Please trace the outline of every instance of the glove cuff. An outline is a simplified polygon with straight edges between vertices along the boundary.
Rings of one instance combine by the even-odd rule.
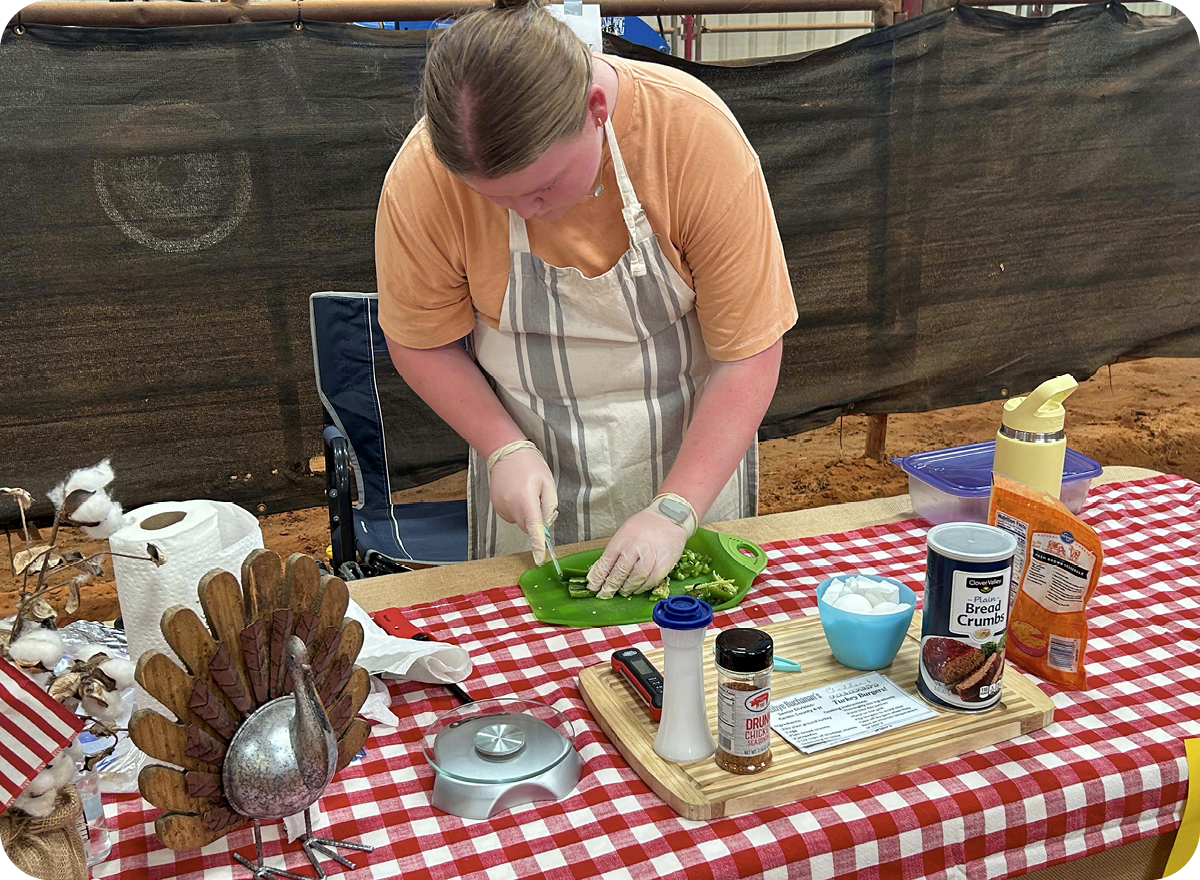
[[[690,538],[696,531],[698,527],[698,518],[692,505],[685,497],[672,493],[660,493],[652,499],[649,509],[654,510],[682,527]]]
[[[520,449],[528,448],[536,452],[541,457],[541,452],[532,441],[523,438],[522,440],[514,441],[504,445],[497,449],[488,456],[486,464],[489,474],[494,466],[499,460]]]

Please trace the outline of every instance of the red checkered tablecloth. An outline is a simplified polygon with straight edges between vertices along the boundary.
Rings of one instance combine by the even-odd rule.
[[[355,855],[354,878],[688,878],[779,877],[990,878],[1012,876],[1176,828],[1187,792],[1184,738],[1200,735],[1200,484],[1169,475],[1096,487],[1082,515],[1099,533],[1106,551],[1104,574],[1089,610],[1088,691],[1069,692],[1041,683],[1056,705],[1054,724],[1037,733],[852,789],[742,816],[706,822],[682,820],[636,776],[592,719],[576,687],[576,674],[623,646],[654,647],[657,630],[652,624],[577,630],[540,624],[532,617],[518,587],[509,586],[410,608],[409,618],[438,639],[457,642],[471,651],[476,669],[465,685],[475,698],[519,695],[552,705],[572,720],[585,769],[579,787],[564,800],[520,807],[485,821],[464,820],[435,811],[429,803],[434,775],[420,753],[421,731],[457,703],[442,689],[410,683],[390,685],[401,728],[371,737],[364,756],[338,774],[322,801],[334,835],[375,845],[370,856]],[[767,544],[768,566],[740,608],[717,615],[713,628],[769,623],[816,613],[814,586],[833,572],[859,570],[897,577],[921,593],[927,524],[914,520],[828,536]],[[153,835],[155,810],[135,795],[111,799],[105,808],[118,837],[111,858],[94,869],[94,877],[249,877],[229,859],[231,849],[253,858],[253,835],[242,829],[197,854],[166,851]],[[296,844],[281,843],[282,824],[264,826],[268,863],[310,875],[312,870]]]

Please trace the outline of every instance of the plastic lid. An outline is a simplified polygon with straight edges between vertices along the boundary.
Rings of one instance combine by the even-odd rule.
[[[995,445],[995,440],[915,454],[891,460],[909,474],[948,494],[961,497],[982,497],[990,494]],[[1064,484],[1083,479],[1093,479],[1102,473],[1102,468],[1098,462],[1069,448],[1065,451],[1063,479]]]
[[[1002,419],[1004,425],[1014,430],[1032,433],[1054,433],[1062,430],[1065,422],[1065,410],[1062,403],[1079,385],[1070,374],[1064,374],[1042,382],[1033,392],[1026,396],[1012,398],[1004,404]]]
[[[999,527],[970,522],[951,522],[933,526],[927,534],[928,546],[942,555],[957,560],[967,562],[988,562],[1001,560],[1014,555],[1017,545],[1015,536]]]
[[[653,608],[653,619],[660,627],[677,630],[687,630],[705,628],[713,621],[712,607],[706,602],[692,596],[678,595],[659,601]]]
[[[717,665],[727,670],[735,672],[760,672],[773,666],[773,640],[766,632],[751,628],[735,628],[722,631],[716,638],[714,652]]]

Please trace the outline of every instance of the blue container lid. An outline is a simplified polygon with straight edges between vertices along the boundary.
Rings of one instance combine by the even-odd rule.
[[[707,627],[713,621],[713,610],[709,604],[692,596],[678,595],[657,602],[653,609],[653,621],[661,627],[678,630],[687,630]]]
[[[990,494],[995,445],[995,440],[915,454],[891,460],[911,476],[916,477],[944,492],[958,497],[982,497]],[[1102,467],[1094,460],[1068,447],[1065,453],[1063,483],[1098,477],[1102,472]]]

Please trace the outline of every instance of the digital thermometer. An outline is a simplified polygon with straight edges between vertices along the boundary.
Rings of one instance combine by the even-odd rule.
[[[663,694],[663,677],[638,648],[628,648],[613,652],[611,659],[611,666],[626,679],[647,705],[648,713],[653,720],[658,721],[661,717]]]

